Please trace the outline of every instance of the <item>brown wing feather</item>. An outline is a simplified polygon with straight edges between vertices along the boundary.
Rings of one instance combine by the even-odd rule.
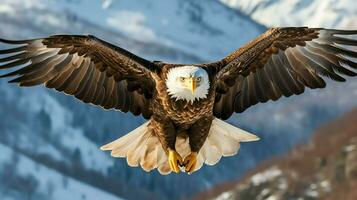
[[[290,96],[294,94],[301,94],[305,87],[314,88],[322,88],[326,85],[321,76],[326,76],[336,81],[346,81],[341,75],[356,76],[357,74],[353,69],[357,69],[357,63],[352,60],[357,60],[357,52],[343,46],[357,47],[357,40],[346,38],[349,36],[357,35],[357,31],[350,31],[314,28],[298,27],[289,27],[287,28],[274,28],[269,30],[243,47],[237,50],[222,60],[207,66],[215,69],[212,71],[217,71],[216,77],[217,89],[217,96],[214,109],[214,115],[219,118],[226,119],[231,116],[233,112],[242,112],[249,107],[260,102],[265,102],[269,100],[277,100],[282,96]]]
[[[151,111],[149,107],[149,102],[155,87],[155,82],[150,74],[158,70],[153,63],[143,59],[127,51],[92,36],[61,35],[57,35],[46,38],[18,41],[13,41],[0,39],[0,42],[12,45],[21,45],[18,47],[0,50],[0,69],[20,67],[16,70],[0,76],[1,77],[16,77],[9,82],[17,82],[21,86],[32,86],[42,84],[49,88],[54,88],[59,91],[72,95],[86,103],[91,103],[107,109],[113,108],[126,112],[130,111],[135,115],[143,114],[145,118],[151,117]]]

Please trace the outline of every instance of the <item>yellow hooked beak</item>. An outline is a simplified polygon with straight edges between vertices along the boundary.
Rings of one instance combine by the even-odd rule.
[[[192,93],[192,95],[195,91],[197,86],[197,82],[195,78],[189,78],[189,83],[190,89]]]

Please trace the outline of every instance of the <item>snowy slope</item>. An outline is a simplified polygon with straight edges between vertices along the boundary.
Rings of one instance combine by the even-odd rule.
[[[114,31],[118,31],[131,38],[146,42],[148,41],[178,49],[206,60],[212,60],[221,58],[255,36],[262,32],[263,27],[258,25],[244,16],[227,8],[214,0],[198,0],[194,1],[186,0],[157,0],[153,1],[131,0],[119,0],[111,1],[110,7],[106,2],[95,0],[83,0],[71,1],[57,0],[56,3],[59,7],[77,14],[82,17],[95,24],[100,24]],[[239,38],[236,33],[240,33]],[[95,12],[95,17],[92,16]]]
[[[288,153],[263,163],[255,168],[251,169],[249,173],[240,180],[224,184],[209,191],[202,192],[195,200],[204,199],[230,200],[239,199],[289,200],[304,199],[356,200],[356,189],[357,183],[356,178],[357,166],[357,142],[356,138],[357,126],[357,109],[354,109],[341,117],[329,122],[316,130],[308,144],[299,146]]]
[[[64,8],[64,5],[68,4],[72,5],[76,1],[54,0],[50,1],[42,0],[32,0],[28,1],[22,0],[1,0],[0,7],[0,21],[2,26],[1,31],[2,36],[11,38],[16,36],[17,38],[40,37],[44,37],[53,34],[92,34],[121,46],[148,59],[163,59],[175,61],[182,60],[183,57],[192,62],[199,62],[205,59],[170,47],[166,45],[149,41],[140,41],[124,34],[123,32],[115,31],[104,23],[94,23],[97,21],[91,19],[98,18],[92,14],[90,18],[78,15],[77,11],[71,11]],[[99,13],[94,10],[92,11],[88,10],[89,13]],[[82,10],[82,8],[77,9]]]
[[[83,164],[101,172],[105,173],[108,167],[113,166],[113,160],[107,157],[104,152],[98,151],[98,146],[91,141],[84,135],[83,130],[72,125],[73,123],[73,113],[71,112],[48,93],[44,93],[38,88],[31,90],[30,94],[26,94],[26,98],[21,98],[17,103],[17,110],[26,110],[27,113],[22,114],[24,117],[28,112],[29,117],[34,114],[39,113],[43,116],[49,116],[46,121],[48,129],[45,138],[37,137],[35,143],[30,142],[33,135],[26,129],[16,131],[19,135],[10,134],[9,142],[17,145],[21,145],[21,148],[31,150],[36,150],[36,153],[41,154],[45,153],[51,155],[54,159],[63,160],[68,157],[68,152],[74,152],[78,149],[80,149]],[[13,96],[9,95],[8,97],[10,102],[15,102],[18,97],[17,95]],[[2,89],[5,87],[3,84]]]
[[[316,27],[339,28],[356,28],[357,24],[356,20],[357,16],[356,8],[354,0],[299,0],[252,0],[248,1],[234,0],[218,0],[233,8],[237,9],[250,16],[256,21],[269,27],[278,26],[305,26]]]
[[[0,199],[6,200],[15,199],[26,199],[24,198],[40,200],[50,199],[54,200],[73,199],[98,200],[98,199],[113,200],[119,200],[121,199],[115,196],[91,186],[68,177],[64,177],[61,173],[35,162],[22,154],[14,151],[10,148],[0,143],[0,149],[1,153],[0,158],[0,179],[8,181],[0,183]],[[7,193],[3,191],[7,189]]]
[[[110,190],[118,196],[126,195],[127,199],[141,199],[145,198],[160,199],[171,198],[174,193],[176,199],[185,198],[200,190],[210,187],[219,182],[236,178],[262,160],[288,150],[297,143],[306,140],[313,129],[323,122],[338,115],[356,105],[357,89],[357,81],[351,81],[345,84],[329,83],[326,90],[308,91],[304,95],[281,100],[273,103],[261,104],[249,109],[243,114],[234,115],[229,122],[258,134],[262,139],[259,143],[243,144],[238,156],[223,159],[219,164],[212,167],[208,166],[190,176],[175,175],[163,177],[155,172],[148,174],[137,168],[129,168],[123,159],[113,159],[98,150],[99,146],[116,138],[135,128],[145,120],[127,114],[102,110],[95,107],[82,104],[70,97],[41,88],[21,89],[10,86],[0,79],[0,105],[0,141],[9,145],[38,156],[49,156],[56,165],[63,163],[79,172],[91,170],[105,175],[107,179],[103,184],[95,186],[107,188],[114,178],[117,184],[125,183],[128,188],[122,186]],[[266,29],[241,13],[243,12],[267,26],[290,25],[304,25],[300,22],[311,20],[311,25],[328,26],[331,20],[341,25],[355,21],[352,14],[356,12],[354,6],[335,9],[326,7],[326,13],[310,11],[318,10],[315,1],[305,1],[305,6],[290,6],[296,1],[238,1],[234,4],[223,4],[217,0],[166,0],[141,1],[134,0],[0,0],[0,36],[8,38],[24,38],[45,36],[59,33],[92,34],[121,46],[148,59],[185,63],[211,61],[222,57],[262,32]],[[242,12],[230,9],[226,6],[238,5],[242,7]],[[58,169],[64,177],[73,176]],[[272,6],[282,6],[277,10],[271,10]],[[84,182],[87,177],[77,177]],[[74,168],[80,163],[80,169]]]

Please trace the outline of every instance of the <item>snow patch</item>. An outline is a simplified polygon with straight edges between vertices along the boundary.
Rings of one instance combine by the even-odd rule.
[[[346,152],[350,152],[355,150],[356,148],[356,146],[354,145],[349,145],[345,147],[344,148],[345,153]]]
[[[282,171],[276,167],[271,167],[273,168],[268,169],[263,172],[256,174],[250,178],[254,186],[257,186],[263,183],[265,183],[272,180],[277,177],[281,175],[282,175]]]
[[[355,4],[355,0],[341,0],[337,1],[333,0],[319,0],[309,1],[291,0],[287,1],[279,0],[253,0],[249,1],[233,0],[219,0],[223,3],[231,7],[239,10],[251,16],[255,20],[269,27],[280,26],[303,26],[337,28],[345,28],[352,25],[356,26],[355,20],[357,17],[355,6],[350,6]]]
[[[0,4],[0,13],[2,13],[8,15],[15,16],[16,13],[14,8],[11,6],[6,4],[2,4],[1,6]]]
[[[119,31],[121,31],[134,38],[139,40],[150,41],[154,41],[156,38],[155,32],[146,25],[146,21],[147,21],[146,17],[143,13],[135,11],[121,11],[107,18],[107,21],[108,25],[114,28]]]
[[[234,198],[232,198],[233,196],[233,192],[227,191],[228,192],[224,192],[215,198],[215,200],[229,200]]]
[[[102,0],[102,8],[104,9],[108,9],[112,4],[113,3],[112,0]]]

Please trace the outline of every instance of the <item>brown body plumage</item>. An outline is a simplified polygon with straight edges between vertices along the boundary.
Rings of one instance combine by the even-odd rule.
[[[182,165],[189,167],[189,172],[199,169],[202,163],[214,164],[222,156],[232,155],[239,149],[239,141],[255,140],[242,133],[233,145],[234,149],[226,149],[228,144],[219,142],[211,130],[223,130],[220,137],[235,138],[229,130],[234,130],[215,118],[227,119],[235,112],[242,112],[249,107],[258,103],[278,99],[282,96],[289,96],[302,93],[306,87],[313,88],[325,88],[325,82],[320,76],[326,76],[337,81],[346,80],[340,75],[355,76],[357,65],[351,58],[357,59],[357,52],[343,46],[357,46],[357,41],[344,36],[356,35],[357,31],[351,31],[298,27],[273,28],[221,60],[207,64],[192,65],[205,70],[209,78],[210,87],[206,97],[192,102],[174,99],[168,92],[166,81],[169,69],[187,66],[157,62],[150,62],[127,51],[92,36],[57,35],[46,38],[20,41],[12,41],[0,39],[1,42],[19,46],[11,49],[0,50],[0,55],[8,55],[0,59],[1,69],[24,66],[0,77],[18,76],[9,82],[17,82],[21,86],[31,86],[41,84],[74,96],[86,103],[91,103],[107,109],[115,109],[125,112],[129,111],[135,115],[141,115],[150,121],[146,126],[133,133],[140,140],[129,136],[107,145],[103,149],[112,151],[113,156],[127,157],[129,164],[134,166],[141,165],[146,171],[157,167],[163,173],[169,173],[167,159],[175,158]],[[191,154],[186,156],[190,164],[185,164],[174,150],[181,145],[188,141]],[[213,160],[207,147],[217,148],[217,156]],[[141,144],[146,146],[138,152],[125,144],[137,147]],[[171,170],[177,171],[177,167],[170,164]],[[139,135],[140,130],[145,134],[144,139]],[[198,166],[194,166],[196,157],[198,156]],[[163,149],[157,147],[158,140]],[[182,143],[177,141],[182,135]],[[204,152],[200,151],[204,147]],[[163,156],[161,150],[165,152]]]
[[[155,79],[156,85],[156,93],[154,93],[151,107],[154,112],[153,116],[151,118],[151,123],[155,133],[161,137],[166,139],[161,141],[165,150],[168,147],[174,149],[176,138],[176,136],[184,132],[190,139],[191,149],[198,152],[206,138],[213,118],[213,109],[215,94],[214,87],[210,89],[207,98],[202,100],[193,102],[193,104],[184,100],[175,100],[171,98],[167,92],[167,87],[165,83],[167,72],[170,68],[179,67],[179,65],[161,64],[161,71]],[[213,78],[211,78],[212,82]]]

